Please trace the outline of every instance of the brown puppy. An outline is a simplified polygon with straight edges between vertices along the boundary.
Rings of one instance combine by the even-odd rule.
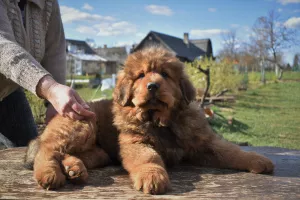
[[[96,102],[91,102],[89,103],[91,110],[96,113],[96,119],[91,119],[87,121],[76,121],[57,115],[50,121],[45,130],[38,138],[30,143],[26,153],[25,164],[26,168],[34,168],[34,176],[39,185],[46,189],[53,189],[58,188],[65,184],[66,179],[68,179],[74,183],[85,183],[88,177],[87,168],[92,168],[104,166],[108,164],[114,159],[115,159],[118,151],[117,132],[116,128],[112,124],[112,114],[111,110],[112,102],[111,100],[103,100]],[[96,139],[101,140],[104,136],[106,143],[102,146],[106,147],[106,152],[102,148],[98,145]],[[96,138],[96,133],[100,134],[98,138]],[[111,153],[111,156],[107,156],[107,152]]]
[[[185,160],[193,164],[222,168],[229,168],[243,170],[247,170],[254,173],[267,173],[272,172],[274,167],[272,162],[265,157],[252,152],[247,152],[241,151],[239,147],[221,139],[213,132],[203,114],[195,103],[191,102],[195,97],[195,90],[184,72],[184,64],[179,61],[174,55],[162,48],[152,47],[135,53],[128,57],[124,70],[119,73],[117,85],[114,94],[114,102],[113,106],[114,122],[120,132],[119,134],[120,154],[124,168],[128,171],[135,187],[138,190],[142,189],[145,193],[158,194],[165,193],[170,186],[168,175],[166,169],[166,165],[173,165]]]
[[[247,170],[256,173],[269,173],[273,171],[274,165],[268,158],[253,152],[244,152],[237,146],[221,139],[212,131],[204,115],[192,101],[195,97],[195,90],[184,72],[184,65],[171,53],[160,47],[151,47],[132,54],[127,59],[124,69],[119,72],[117,84],[114,93],[113,105],[110,101],[91,103],[91,108],[97,115],[97,121],[92,120],[85,122],[73,121],[59,116],[52,120],[45,131],[40,137],[40,146],[34,164],[34,171],[35,177],[40,185],[45,188],[56,188],[64,184],[66,178],[78,183],[87,180],[86,168],[106,165],[112,160],[120,160],[125,169],[129,172],[135,189],[152,194],[163,194],[170,188],[170,183],[166,169],[166,166],[177,164],[184,160],[196,165]],[[112,126],[112,119],[111,106],[113,111],[113,120],[116,127]]]

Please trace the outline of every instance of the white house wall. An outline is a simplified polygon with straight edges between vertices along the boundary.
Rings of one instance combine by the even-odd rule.
[[[74,65],[75,65],[74,69],[76,70],[74,70],[76,75],[82,75],[82,61],[78,59],[75,59]]]

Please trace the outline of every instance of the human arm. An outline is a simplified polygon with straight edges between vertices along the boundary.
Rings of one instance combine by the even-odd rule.
[[[14,21],[15,25],[15,32],[11,25],[8,15],[8,6],[5,2],[7,1],[0,1],[0,74],[5,77],[7,81],[6,84],[13,84],[21,86],[26,89],[35,94],[36,94],[36,87],[40,79],[44,76],[50,74],[21,46],[25,46],[22,30],[22,23],[18,21]],[[17,13],[18,10],[13,10],[13,9],[9,11],[12,12]],[[17,37],[19,42],[24,43],[24,44],[18,44]],[[14,36],[16,31],[17,38]]]
[[[81,119],[84,117],[90,117],[95,115],[91,112],[86,110],[82,111],[85,106],[85,104],[73,89],[63,85],[65,81],[65,48],[64,35],[60,36],[60,40],[54,44],[54,37],[48,34],[47,37],[52,37],[52,40],[48,40],[48,44],[53,42],[53,45],[46,45],[45,53],[45,57],[50,57],[43,60],[42,62],[48,69],[50,71],[54,73],[53,78],[51,76],[49,72],[43,68],[41,64],[32,57],[22,46],[22,40],[19,39],[19,44],[14,36],[15,34],[19,37],[22,37],[23,24],[17,21],[13,23],[19,23],[15,28],[20,30],[13,31],[8,15],[8,9],[5,1],[0,1],[0,74],[5,77],[5,80],[8,80],[10,84],[18,85],[26,89],[40,97],[46,99],[52,103],[55,108],[61,115],[68,116],[74,119]],[[49,28],[54,28],[55,22],[53,22],[54,17],[50,17]],[[60,57],[54,52],[60,47],[59,53]],[[13,10],[14,13],[18,13],[18,10]],[[56,62],[50,60],[54,60],[57,58]],[[63,32],[63,28],[59,31]]]

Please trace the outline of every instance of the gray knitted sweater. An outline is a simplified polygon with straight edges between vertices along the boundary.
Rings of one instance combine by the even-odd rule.
[[[57,82],[65,84],[66,62],[66,51],[65,38],[59,8],[57,0],[28,0],[25,9],[25,28],[22,21],[22,15],[18,5],[19,0],[1,0],[0,3],[0,101],[15,90],[20,86],[36,94],[36,87],[40,79],[50,73]]]

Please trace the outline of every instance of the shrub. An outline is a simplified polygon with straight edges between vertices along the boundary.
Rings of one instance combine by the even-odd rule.
[[[192,63],[186,63],[186,71],[195,87],[198,88],[205,88],[206,84],[205,75],[198,70],[197,67],[199,65],[204,69],[210,68],[210,88],[209,92],[212,96],[220,92],[225,89],[228,89],[232,91],[236,91],[241,85],[243,78],[244,80],[244,76],[243,74],[239,74],[239,72],[233,68],[233,64],[228,62],[224,61],[217,62],[210,58],[205,58],[201,60],[197,60]]]
[[[26,96],[30,105],[34,119],[37,124],[44,123],[45,114],[46,110],[46,107],[44,105],[44,101],[28,91],[25,91]]]

